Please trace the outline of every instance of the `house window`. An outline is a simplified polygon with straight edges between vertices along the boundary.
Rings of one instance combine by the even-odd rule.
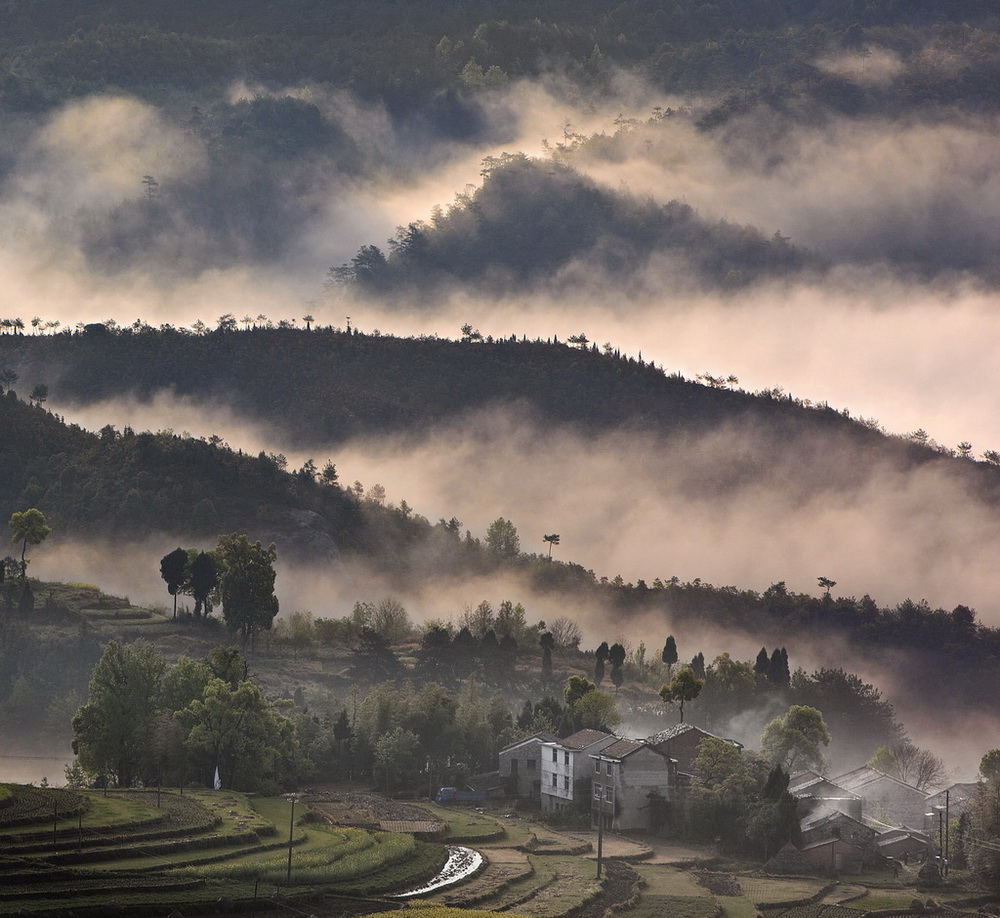
[[[569,776],[564,776],[564,790],[568,791],[570,787]]]
[[[557,775],[553,774],[552,777],[552,786],[555,787],[557,786]]]
[[[600,760],[595,760],[595,772],[596,774],[600,774],[601,769],[601,765]]]
[[[612,763],[607,761],[606,766],[606,774],[610,776],[612,773]]]
[[[564,752],[564,763],[567,765],[571,764],[570,763],[570,754],[568,751]]]
[[[602,785],[594,783],[593,795],[595,800],[601,800],[602,796]]]
[[[605,801],[609,802],[613,802],[613,786],[609,785],[605,787]]]
[[[554,763],[558,761],[558,754],[557,750],[553,749],[552,752],[552,760]]]
[[[527,759],[527,764],[526,766],[528,771],[532,771],[536,770],[536,760],[532,759]]]

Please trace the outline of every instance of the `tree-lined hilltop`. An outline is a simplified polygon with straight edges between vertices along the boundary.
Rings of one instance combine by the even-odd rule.
[[[689,205],[675,199],[664,205],[606,189],[561,162],[532,159],[522,154],[505,154],[485,161],[482,186],[469,194],[461,194],[449,210],[437,212],[430,221],[417,221],[399,229],[390,241],[387,255],[376,245],[364,245],[349,263],[331,270],[332,280],[368,296],[428,296],[458,284],[498,295],[528,290],[557,275],[562,286],[573,286],[572,265],[586,263],[588,272],[596,268],[625,289],[642,282],[638,277],[654,258],[674,257],[679,261],[678,274],[690,276],[674,283],[731,292],[759,280],[790,276],[822,266],[819,259],[795,247],[777,231],[770,237],[755,227],[705,220]]]
[[[918,464],[947,457],[973,458],[971,449],[941,447],[922,430],[900,437],[886,437],[878,423],[820,403],[804,402],[778,388],[745,393],[736,377],[700,376],[693,381],[635,355],[622,354],[612,343],[592,341],[582,332],[565,340],[483,336],[468,323],[459,341],[431,336],[402,338],[371,331],[317,325],[310,315],[308,331],[283,318],[279,327],[265,316],[237,318],[228,313],[209,324],[199,321],[191,328],[149,325],[140,320],[127,327],[98,323],[53,334],[0,334],[0,383],[12,373],[7,390],[24,391],[42,383],[46,398],[67,405],[82,405],[127,396],[145,401],[166,392],[212,404],[217,399],[238,413],[279,426],[284,440],[303,449],[340,443],[358,434],[420,431],[478,409],[516,405],[526,420],[565,424],[592,432],[636,425],[663,434],[704,430],[723,423],[754,428],[781,438],[835,435],[863,451],[888,446],[900,462]],[[983,451],[985,466],[1000,466],[1000,453]]]

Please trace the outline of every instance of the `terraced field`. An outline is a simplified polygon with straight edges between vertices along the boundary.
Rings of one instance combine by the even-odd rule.
[[[133,907],[143,915],[167,914],[184,903],[251,900],[277,893],[294,896],[307,891],[314,897],[333,891],[340,896],[377,896],[416,885],[436,873],[445,857],[443,845],[416,841],[411,835],[331,826],[312,819],[308,805],[301,804],[289,839],[290,803],[284,798],[253,799],[231,791],[170,792],[140,791],[105,794],[89,791],[75,792],[12,785],[0,798],[0,871],[5,879],[0,891],[0,914],[90,907],[96,910]],[[352,912],[377,910],[377,903]]]
[[[230,791],[137,791],[109,793],[0,785],[0,914],[122,914],[164,916],[188,906],[201,910],[255,907],[254,901],[290,908],[308,907],[306,914],[347,916],[401,908],[391,895],[420,886],[438,872],[446,858],[445,842],[469,845],[484,855],[484,868],[458,884],[406,901],[424,917],[459,918],[463,909],[476,918],[492,912],[529,918],[603,918],[614,912],[632,918],[859,918],[867,909],[907,906],[917,890],[891,879],[879,889],[877,875],[865,879],[873,886],[831,886],[824,879],[767,877],[745,864],[702,870],[703,853],[653,839],[604,839],[626,861],[607,860],[602,879],[598,880],[591,841],[586,832],[561,833],[522,816],[428,805],[397,804],[371,794],[353,793],[297,803],[293,826],[290,802],[284,798],[252,798]],[[376,826],[396,823],[417,825],[423,838],[433,826],[435,841],[422,841],[408,832],[379,831]],[[964,894],[957,889],[937,894],[942,902]]]

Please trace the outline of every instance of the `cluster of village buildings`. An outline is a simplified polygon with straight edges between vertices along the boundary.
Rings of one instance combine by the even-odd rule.
[[[509,746],[500,751],[498,773],[480,777],[480,787],[538,801],[543,812],[585,811],[589,808],[593,824],[615,831],[654,830],[686,818],[693,763],[701,741],[714,735],[692,724],[681,723],[640,741],[586,728],[562,739],[544,731]],[[775,855],[776,865],[786,871],[801,869],[854,872],[865,867],[899,863],[941,863],[941,828],[964,809],[977,785],[955,784],[932,795],[867,765],[831,778],[808,770],[791,776],[789,791],[798,801],[802,839],[801,847],[788,846]]]

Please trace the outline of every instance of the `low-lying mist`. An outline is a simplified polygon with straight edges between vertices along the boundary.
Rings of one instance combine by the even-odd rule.
[[[515,522],[524,550],[544,553],[543,534],[559,531],[562,540],[556,554],[610,578],[620,573],[627,581],[679,578],[761,590],[782,579],[796,592],[817,592],[817,576],[835,578],[840,595],[870,595],[886,606],[910,597],[949,609],[961,603],[975,607],[986,624],[1000,624],[1000,609],[992,563],[1000,550],[1000,525],[992,508],[973,492],[958,463],[937,462],[905,469],[886,453],[866,450],[837,435],[814,442],[775,440],[773,433],[726,426],[705,434],[668,437],[633,429],[615,429],[594,438],[566,429],[542,429],[526,411],[484,411],[435,428],[422,436],[369,438],[337,446],[319,444],[308,453],[283,448],[279,434],[227,414],[226,410],[162,396],[151,404],[109,403],[67,412],[67,420],[137,425],[141,421],[199,436],[219,435],[235,448],[285,452],[293,469],[309,458],[334,461],[343,484],[383,485],[390,503],[404,501],[431,520],[456,516],[478,538],[499,515]]]

